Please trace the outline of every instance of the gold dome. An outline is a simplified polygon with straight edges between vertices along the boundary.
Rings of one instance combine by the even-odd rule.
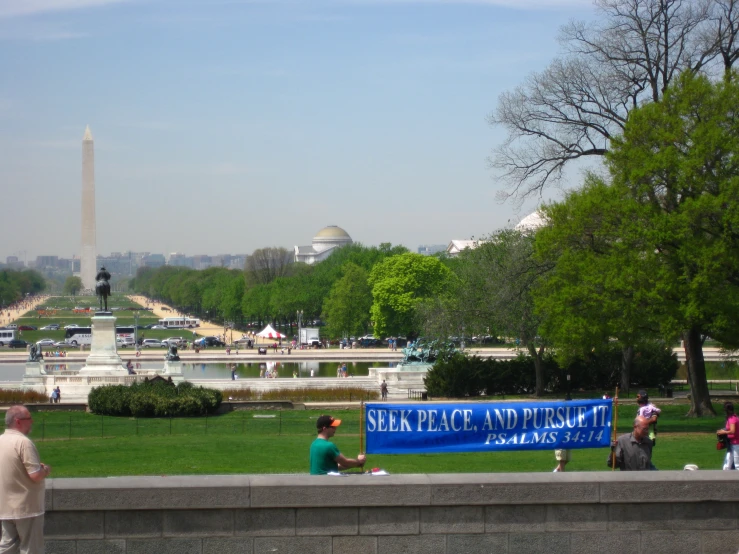
[[[350,237],[346,231],[339,227],[334,225],[330,225],[320,230],[315,237],[317,239],[350,239]]]

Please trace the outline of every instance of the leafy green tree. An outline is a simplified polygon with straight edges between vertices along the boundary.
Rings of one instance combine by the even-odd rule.
[[[534,233],[523,233],[516,230],[501,230],[480,243],[477,248],[464,251],[459,257],[459,265],[457,274],[464,285],[459,292],[458,313],[464,313],[467,320],[467,325],[475,325],[479,328],[488,326],[507,337],[515,337],[521,346],[527,350],[534,362],[536,382],[535,390],[538,397],[545,392],[544,357],[548,344],[540,332],[542,316],[536,312],[534,302],[534,291],[551,268],[551,262],[534,258]]]
[[[416,319],[416,309],[424,299],[445,294],[454,276],[452,272],[436,258],[413,253],[406,253],[386,258],[372,268],[368,282],[372,289],[373,302],[371,309],[371,316],[374,323],[374,335],[378,337],[388,334],[414,336],[420,327]]]
[[[83,289],[83,284],[81,278],[77,276],[69,276],[65,281],[63,288],[64,294],[75,296],[77,292]]]
[[[372,291],[368,283],[368,273],[361,267],[348,261],[343,267],[343,276],[334,283],[328,295],[324,301],[322,318],[327,322],[326,330],[329,336],[336,337],[356,335],[361,335],[365,333],[369,325],[370,309],[372,302]]]
[[[544,206],[542,210],[548,223],[536,235],[536,249],[540,258],[551,260],[555,265],[534,294],[538,312],[546,315],[542,322],[542,332],[555,346],[559,360],[564,365],[576,359],[585,358],[595,352],[612,349],[611,340],[616,339],[622,350],[620,386],[623,391],[630,390],[630,377],[636,351],[642,345],[651,343],[661,337],[656,315],[647,307],[656,303],[653,277],[656,269],[654,256],[644,254],[644,249],[621,240],[620,229],[631,224],[630,214],[623,203],[618,189],[591,175],[582,190],[569,193],[564,201]]]

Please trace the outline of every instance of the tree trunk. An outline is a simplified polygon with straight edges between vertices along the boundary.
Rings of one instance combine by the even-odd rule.
[[[543,365],[541,356],[543,349],[537,350],[536,345],[532,342],[527,342],[527,348],[531,357],[534,361],[535,369],[535,394],[538,398],[544,395],[544,384]]]
[[[716,413],[712,406],[707,381],[705,362],[702,348],[703,344],[700,332],[695,326],[683,332],[683,337],[688,377],[691,393],[691,408],[687,415],[696,417],[711,416],[715,417]]]
[[[634,354],[634,348],[632,344],[622,349],[620,384],[621,391],[629,392],[630,388],[630,374],[633,366]]]

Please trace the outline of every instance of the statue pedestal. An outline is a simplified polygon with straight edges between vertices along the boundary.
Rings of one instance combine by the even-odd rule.
[[[117,353],[116,340],[115,317],[111,315],[96,315],[92,319],[92,337],[91,352],[86,361],[86,365],[79,371],[78,375],[128,375],[128,372],[124,366],[120,357]]]
[[[26,362],[25,371],[23,378],[23,389],[30,390],[46,394],[45,379],[45,372],[43,368],[43,362]]]
[[[173,382],[177,383],[185,380],[182,370],[182,362],[178,360],[179,361],[173,361],[165,360],[163,375],[171,377]]]

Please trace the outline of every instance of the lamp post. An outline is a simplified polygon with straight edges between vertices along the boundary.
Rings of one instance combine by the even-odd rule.
[[[298,310],[296,313],[298,321],[298,339],[297,344],[298,348],[302,348],[301,330],[302,326],[302,322],[303,310]]]

